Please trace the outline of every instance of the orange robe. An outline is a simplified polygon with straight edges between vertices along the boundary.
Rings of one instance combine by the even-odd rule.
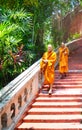
[[[64,73],[68,72],[68,61],[69,49],[66,47],[62,48],[61,46],[59,49],[59,72],[61,73],[63,73],[66,72]]]
[[[44,76],[44,84],[53,84],[55,76],[54,70],[54,66],[56,61],[56,53],[52,51],[53,52],[45,52],[42,57],[42,59],[40,63],[40,69],[44,69],[44,74],[43,72]],[[45,64],[43,60],[46,60],[47,58],[48,62],[47,64]]]

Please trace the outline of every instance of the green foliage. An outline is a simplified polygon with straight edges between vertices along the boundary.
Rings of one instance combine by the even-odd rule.
[[[18,11],[8,9],[3,11],[2,12],[1,18],[0,31],[0,82],[1,80],[0,86],[4,86],[5,85],[14,78],[28,67],[28,64],[25,64],[26,59],[24,59],[28,56],[29,59],[31,60],[29,64],[31,64],[33,57],[32,57],[23,51],[23,50],[26,45],[24,45],[23,44],[25,36],[28,38],[26,44],[29,40],[29,35],[33,35],[31,34],[32,26],[32,22],[31,17],[32,17],[31,13],[26,13],[24,9],[21,9]],[[6,12],[7,10],[7,14]],[[27,37],[26,35],[27,33]]]
[[[70,34],[69,38],[67,40],[68,42],[79,38],[81,37],[81,34],[80,33],[76,33],[74,34]]]
[[[50,17],[47,19],[46,20],[44,28],[44,37],[43,41],[45,45],[46,50],[47,48],[48,43],[49,44],[53,44],[53,38],[51,32],[52,30],[51,17]]]

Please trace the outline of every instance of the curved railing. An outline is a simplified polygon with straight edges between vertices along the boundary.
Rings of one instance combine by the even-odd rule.
[[[26,79],[32,75],[33,76],[32,74],[37,72],[35,71],[38,70],[39,70],[39,62],[41,61],[38,61],[30,67],[16,78],[12,81],[0,91],[0,102],[1,102],[6,99],[7,101],[6,97],[7,98],[9,94],[10,94],[18,88],[19,88],[19,86],[24,80],[25,82],[25,78]]]
[[[40,71],[40,65],[39,67],[40,60],[38,61],[26,70],[12,81],[0,91],[0,130],[6,129],[7,130],[13,130],[14,127],[17,122],[18,121],[25,110],[25,109],[31,102],[35,97],[37,94],[42,84],[42,80],[41,75],[39,69]]]
[[[14,130],[14,128],[17,123],[26,109],[35,98],[39,91],[42,86],[43,77],[42,76],[40,73],[40,60],[39,60],[17,77],[6,86],[0,91],[0,130]],[[76,47],[74,43],[77,43],[82,42],[82,39],[77,39],[79,40],[75,40],[66,44],[69,48],[70,52],[75,49],[76,49]],[[58,53],[58,49],[56,52]],[[56,66],[58,63],[57,61]]]

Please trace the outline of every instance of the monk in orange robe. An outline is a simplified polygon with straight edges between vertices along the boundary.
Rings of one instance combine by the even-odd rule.
[[[44,77],[44,83],[45,85],[49,85],[49,94],[53,93],[52,92],[52,87],[55,79],[55,75],[54,70],[56,59],[56,53],[54,52],[51,44],[49,44],[48,47],[48,51],[43,54],[42,59],[40,63],[40,68],[43,73]]]
[[[66,47],[64,43],[62,43],[60,48],[59,49],[59,68],[60,78],[64,78],[66,75],[68,71],[68,59],[69,51],[68,47]]]

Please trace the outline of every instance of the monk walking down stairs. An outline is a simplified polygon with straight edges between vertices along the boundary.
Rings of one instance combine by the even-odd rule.
[[[68,47],[66,47],[64,43],[62,43],[60,48],[59,49],[59,68],[60,78],[64,78],[66,75],[68,71],[68,59],[69,51]]]
[[[54,53],[53,48],[51,44],[49,44],[48,47],[48,51],[43,54],[42,59],[40,63],[40,67],[42,74],[43,72],[44,78],[44,85],[49,85],[49,94],[52,94],[52,88],[54,81],[55,76],[54,69],[55,64],[56,60],[56,56],[57,58],[55,51]]]

